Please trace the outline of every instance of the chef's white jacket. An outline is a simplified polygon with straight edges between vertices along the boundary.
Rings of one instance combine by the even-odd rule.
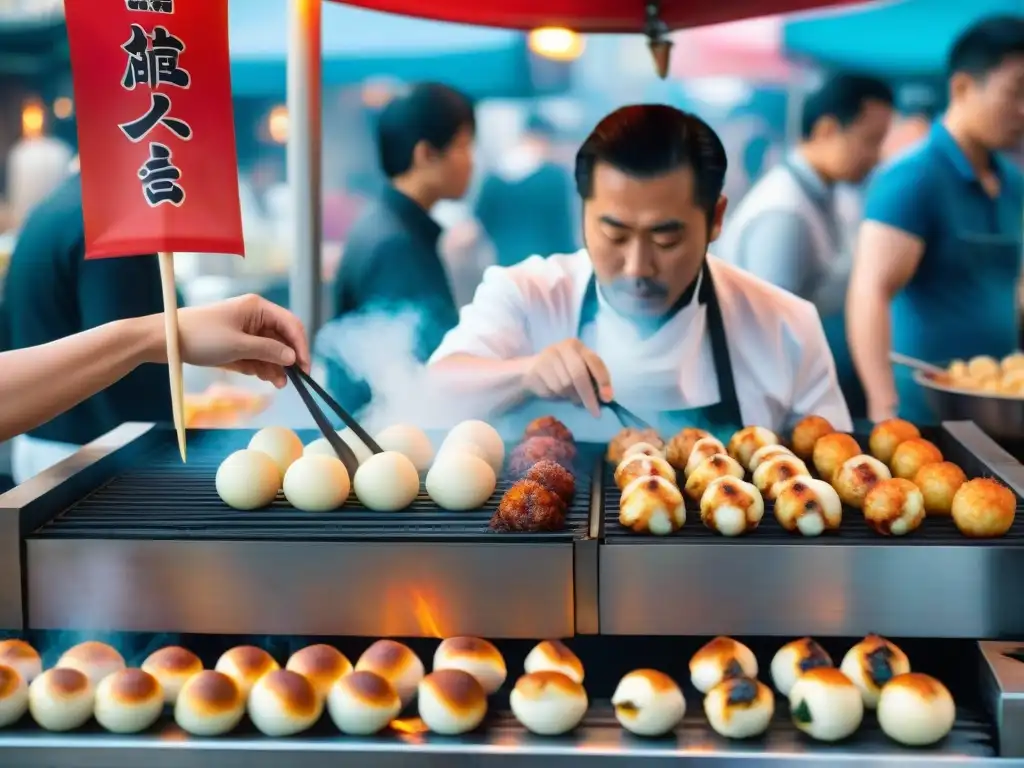
[[[657,425],[657,413],[707,406],[719,401],[719,392],[706,325],[706,308],[695,300],[652,335],[644,336],[600,299],[595,319],[580,329],[581,304],[594,271],[586,249],[574,253],[531,258],[511,268],[488,268],[472,302],[461,310],[459,325],[449,332],[429,362],[433,364],[457,353],[497,360],[531,356],[560,341],[577,336],[608,365],[617,402]],[[851,417],[837,381],[835,367],[817,311],[812,304],[709,255],[708,260],[720,304],[743,422],[785,432],[802,416],[819,415],[829,420],[837,430],[852,431]],[[564,421],[580,440],[607,441],[622,426],[607,412],[599,421],[571,403],[534,402],[517,412],[517,422],[549,413]]]

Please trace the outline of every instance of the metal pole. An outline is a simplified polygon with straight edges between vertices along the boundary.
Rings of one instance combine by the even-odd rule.
[[[321,30],[322,0],[289,0],[289,38],[287,74],[289,126],[288,145],[288,182],[291,194],[293,226],[290,279],[290,308],[304,323],[311,337],[315,334],[323,320],[321,293],[322,230],[321,226],[322,74]]]

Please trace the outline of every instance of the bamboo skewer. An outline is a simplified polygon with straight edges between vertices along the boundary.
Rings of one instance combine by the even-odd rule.
[[[186,436],[184,418],[183,366],[180,353],[177,308],[177,296],[173,262],[174,256],[172,252],[160,252],[159,258],[164,314],[172,412],[177,435],[180,454],[183,462],[186,462]]]

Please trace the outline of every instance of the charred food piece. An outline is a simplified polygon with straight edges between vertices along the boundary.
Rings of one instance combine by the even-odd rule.
[[[534,464],[543,461],[551,461],[571,470],[576,454],[576,448],[574,444],[565,442],[552,437],[532,437],[519,444],[512,452],[509,459],[509,473],[516,478],[522,477]]]
[[[555,494],[567,505],[571,503],[575,492],[575,478],[569,470],[554,461],[543,460],[533,465],[525,474],[524,480],[534,481]]]
[[[559,531],[565,528],[566,506],[559,496],[536,481],[530,480],[523,480],[516,483],[504,494],[490,523],[491,530],[502,532],[522,532]]]
[[[529,423],[524,431],[523,438],[525,440],[535,437],[551,437],[563,442],[574,444],[575,440],[573,434],[564,423],[552,416],[545,416],[535,419]]]

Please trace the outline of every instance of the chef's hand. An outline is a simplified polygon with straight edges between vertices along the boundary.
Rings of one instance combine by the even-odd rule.
[[[577,339],[568,339],[548,347],[535,357],[526,377],[526,387],[536,396],[543,399],[566,399],[577,404],[581,404],[596,418],[600,417],[601,402],[609,402],[614,398],[609,372],[601,359]],[[598,387],[595,393],[595,381]]]
[[[310,353],[306,332],[300,320],[289,311],[255,295],[247,295],[206,306],[182,309],[178,312],[181,357],[184,363],[200,366],[224,368],[260,378],[282,388],[288,383],[283,367],[297,364],[308,373],[310,366]]]
[[[884,400],[872,401],[869,397],[868,408],[868,418],[875,424],[897,417],[898,403],[889,397]]]

